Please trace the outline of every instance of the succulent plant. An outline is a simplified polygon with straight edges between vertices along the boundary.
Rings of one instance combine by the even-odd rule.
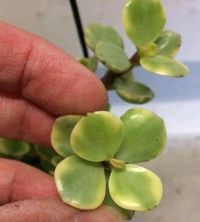
[[[122,17],[123,24],[126,34],[133,44],[133,49],[137,49],[129,59],[125,52],[123,40],[114,28],[107,26],[94,23],[87,27],[85,31],[85,39],[88,46],[95,55],[90,58],[84,58],[79,61],[94,72],[98,66],[98,62],[102,64],[106,67],[107,71],[102,80],[108,90],[114,89],[119,96],[124,100],[131,103],[141,104],[150,101],[154,96],[153,91],[147,86],[138,82],[133,78],[132,69],[136,66],[140,66],[145,70],[151,73],[171,77],[182,77],[188,74],[188,68],[182,63],[173,59],[181,45],[181,39],[180,35],[172,31],[164,30],[166,19],[165,11],[163,6],[161,0],[128,0],[123,10]]]
[[[72,115],[59,118],[55,121],[52,132],[51,138],[57,152],[64,158],[56,167],[54,176],[57,188],[62,200],[66,203],[74,207],[81,209],[94,209],[98,207],[103,203],[107,204],[109,199],[120,208],[131,211],[144,211],[152,209],[159,204],[162,194],[162,184],[159,178],[152,172],[142,167],[134,164],[146,161],[158,156],[165,146],[166,138],[166,132],[163,120],[151,111],[140,108],[136,108],[127,111],[119,118],[106,111],[100,111],[92,113],[88,113],[87,116],[77,117]],[[58,132],[63,137],[57,140],[56,136]],[[63,127],[71,125],[70,131]],[[65,148],[68,152],[62,152]],[[75,119],[79,121],[72,121]]]

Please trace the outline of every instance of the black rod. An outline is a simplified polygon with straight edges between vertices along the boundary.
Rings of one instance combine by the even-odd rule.
[[[75,20],[76,28],[78,33],[79,39],[84,57],[88,57],[88,52],[86,44],[84,37],[83,27],[82,24],[80,15],[78,7],[76,0],[70,0],[70,4],[73,12],[74,22]]]

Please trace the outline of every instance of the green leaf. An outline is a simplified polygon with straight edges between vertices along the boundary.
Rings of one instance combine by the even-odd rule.
[[[20,161],[25,162],[23,163],[28,163],[30,165],[34,165],[32,166],[38,167],[38,156],[35,150],[35,145],[30,143],[28,143],[30,148],[29,152],[25,154],[21,159],[20,157]]]
[[[76,154],[84,159],[96,162],[108,160],[114,156],[118,150],[121,144],[123,137],[123,126],[122,122],[119,118],[108,112],[104,111],[98,111],[100,112],[90,113],[81,119],[74,128],[72,132],[70,140],[72,149]]]
[[[154,97],[154,93],[152,92],[150,88],[138,82],[131,80],[127,80],[123,78],[119,77],[120,78],[116,78],[114,82],[114,88],[119,96],[126,101],[132,103],[141,104],[145,103],[149,101]]]
[[[110,206],[120,213],[124,220],[128,220],[132,219],[132,218],[134,215],[134,211],[127,210],[120,207],[113,201],[110,195],[108,186],[108,182],[110,174],[110,173],[106,171],[106,183],[107,181],[106,193],[105,198],[103,202],[103,205]]]
[[[64,160],[59,163],[56,168],[54,176],[57,189],[64,203],[66,203],[74,207],[85,210],[94,209],[101,205],[105,196],[106,188],[106,184],[104,170],[101,164],[94,163],[83,160],[76,156],[70,156]]]
[[[58,156],[56,152],[52,149],[47,147],[40,146],[36,146],[35,149],[36,152],[39,157],[43,160],[49,161],[49,163],[54,156]]]
[[[51,160],[51,164],[56,167],[60,161],[61,162],[63,159],[59,156],[58,155],[54,156]]]
[[[100,41],[97,45],[95,51],[96,57],[107,67],[112,71],[117,73],[121,73],[127,70],[131,67],[131,64],[128,58],[123,49],[116,45],[110,42],[104,42]]]
[[[47,147],[39,146],[35,146],[35,151],[37,155],[39,158],[40,165],[43,171],[44,171],[52,175],[54,174],[55,167],[62,159],[61,157],[57,155],[57,154],[54,150]]]
[[[112,170],[109,181],[109,191],[112,198],[115,203],[121,207],[129,210],[140,211],[147,211],[152,209],[156,207],[159,203],[162,197],[162,184],[160,179],[157,175],[150,171],[142,167],[133,165],[128,163],[124,170]]]
[[[162,55],[164,55],[173,58],[177,53],[180,47],[181,43],[181,36],[179,34],[172,31],[163,31],[159,37],[156,41],[155,43],[157,44],[157,54]]]
[[[30,147],[28,143],[24,141],[21,141],[13,139],[0,138],[0,156],[3,157],[18,159],[20,159],[26,154],[30,151]]]
[[[96,57],[93,57],[87,58],[84,57],[80,59],[79,62],[83,65],[90,70],[94,72],[95,71],[96,71],[98,65],[98,61],[97,61]]]
[[[88,46],[94,51],[98,42],[102,41],[103,42],[110,42],[114,44],[119,46],[119,47],[123,48],[123,43],[122,39],[116,31],[111,27],[98,24],[94,23],[95,24],[91,24],[87,29],[86,27],[85,34],[85,39]]]
[[[55,166],[51,163],[45,160],[41,160],[40,163],[39,169],[47,173],[48,174],[53,176],[54,174]]]
[[[165,56],[159,55],[155,56],[143,57],[140,59],[140,63],[142,67],[146,70],[155,74],[157,74],[172,77],[183,77],[187,75],[189,71],[187,67],[187,66],[180,62],[176,61],[171,58]]]
[[[133,71],[128,71],[127,73],[123,73],[123,76],[122,74],[120,78],[124,80],[125,81],[133,81],[134,80],[134,76],[132,72]]]
[[[123,11],[123,24],[126,32],[131,41],[135,44],[137,48],[142,49],[143,49],[156,40],[159,36],[165,24],[165,12],[160,0],[128,0],[125,7]]]
[[[118,152],[115,157],[116,158],[128,163],[133,163],[146,161],[154,158],[160,154],[164,147],[166,142],[166,132],[164,123],[162,119],[154,113],[148,110],[140,108],[134,108],[136,109],[131,109],[126,112],[121,118],[124,124],[124,138],[121,146]]]
[[[65,157],[66,157],[73,154],[70,143],[70,138],[72,130],[74,127],[82,117],[83,116],[73,115],[67,115],[65,116],[64,116],[57,118],[53,125],[52,131],[51,134],[51,143],[54,149],[60,156]]]
[[[141,50],[140,51],[139,53],[140,57],[148,56],[152,56],[156,55],[157,51],[157,45],[154,43],[150,43],[148,46]]]

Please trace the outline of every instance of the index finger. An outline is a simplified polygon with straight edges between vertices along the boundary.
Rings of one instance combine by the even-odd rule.
[[[85,113],[104,108],[106,101],[106,92],[103,85],[95,76],[95,75],[78,63],[71,57],[47,42],[31,34],[13,27],[0,21],[0,89],[19,94],[25,99],[35,104],[45,110],[54,115],[60,115],[70,113]]]

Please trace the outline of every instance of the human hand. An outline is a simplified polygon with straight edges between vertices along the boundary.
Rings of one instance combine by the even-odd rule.
[[[52,125],[56,117],[63,114],[82,114],[93,111],[103,109],[106,103],[106,92],[102,84],[95,76],[95,75],[80,65],[68,55],[50,44],[39,38],[2,22],[0,22],[0,121],[0,136],[26,140],[35,143],[43,145],[50,146],[50,133]],[[19,162],[0,158],[0,221],[5,222],[15,221],[16,222],[61,222],[65,221],[70,222],[99,222],[103,221],[116,222],[121,220],[118,214],[108,207],[101,207],[93,211],[80,211],[62,203],[59,197],[52,177],[32,167]]]

